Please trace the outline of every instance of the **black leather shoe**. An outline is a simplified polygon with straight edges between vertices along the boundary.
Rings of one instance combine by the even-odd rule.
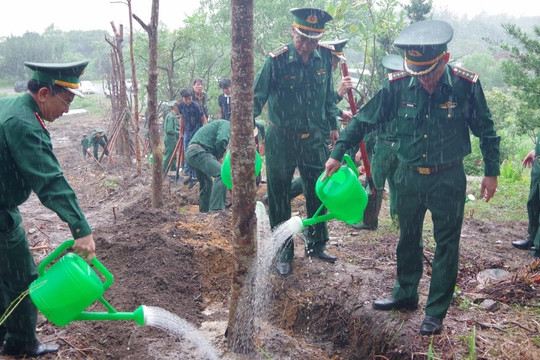
[[[35,357],[44,355],[50,353],[57,352],[59,348],[58,345],[49,344],[45,344],[40,342],[36,340],[34,343],[23,346],[11,346],[5,342],[2,352],[3,355],[16,356],[24,356]]]
[[[522,240],[513,241],[512,244],[515,248],[522,250],[530,250],[533,246],[533,240],[531,236],[530,235],[526,238]]]
[[[368,225],[364,224],[363,222],[359,222],[351,225],[356,229],[363,230],[376,230],[378,226],[378,225],[376,222],[372,224]]]
[[[317,258],[327,262],[334,263],[337,261],[337,257],[335,257],[329,254],[325,251],[316,252],[310,251],[306,251],[306,256]]]
[[[386,298],[373,301],[372,306],[375,310],[389,311],[392,310],[416,310],[418,307],[418,302],[412,302],[414,303],[403,301],[399,301],[391,297],[390,298]]]
[[[190,189],[194,187],[198,182],[198,181],[199,180],[195,179],[192,178],[189,183],[189,184],[188,188]]]
[[[431,316],[426,316],[423,321],[420,328],[420,334],[423,335],[428,335],[439,334],[441,333],[442,325],[442,320],[439,319]]]
[[[277,262],[276,267],[278,274],[285,277],[291,274],[292,271],[291,264],[287,262]]]

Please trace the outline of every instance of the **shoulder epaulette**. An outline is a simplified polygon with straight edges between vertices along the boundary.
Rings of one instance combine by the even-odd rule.
[[[400,70],[398,71],[392,72],[387,74],[388,79],[390,82],[398,80],[409,76],[409,74],[404,70]]]
[[[479,75],[470,71],[457,67],[453,67],[452,69],[454,74],[459,77],[467,80],[471,82],[475,83],[478,81]]]
[[[283,54],[288,51],[288,46],[286,45],[282,45],[270,52],[269,53],[270,56],[274,58],[275,58]]]

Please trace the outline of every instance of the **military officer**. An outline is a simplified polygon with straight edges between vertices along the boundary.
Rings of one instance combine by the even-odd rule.
[[[226,204],[226,188],[221,178],[221,161],[226,151],[231,135],[230,121],[219,119],[208,123],[196,131],[187,147],[186,156],[186,160],[191,167],[195,170],[199,184],[199,212],[205,212],[216,211],[224,209]]]
[[[179,139],[180,125],[179,120],[180,116],[178,111],[177,102],[173,100],[169,102],[169,106],[171,110],[165,117],[164,126],[164,134],[165,132],[164,141],[164,152],[162,168],[163,166],[163,172],[167,171],[167,168],[175,149]],[[176,162],[173,160],[169,169],[169,170],[174,171],[176,170]]]
[[[523,161],[523,166],[528,167],[532,167],[531,172],[530,189],[527,203],[528,221],[528,234],[526,238],[522,240],[513,241],[512,244],[515,248],[522,250],[531,250],[531,256],[535,259],[540,257],[540,231],[538,231],[540,224],[540,157],[537,155],[540,154],[540,133],[537,138],[535,148],[529,152]]]
[[[92,133],[90,138],[91,144],[93,147],[93,155],[96,160],[98,159],[98,154],[99,146],[101,146],[105,155],[108,155],[109,153],[106,146],[108,141],[108,139],[106,135],[102,129],[94,129]]]
[[[18,206],[25,202],[33,191],[44,205],[58,214],[60,218],[68,224],[75,242],[73,251],[89,262],[94,256],[95,245],[90,227],[79,206],[76,195],[64,176],[62,170],[54,154],[46,122],[52,122],[63,114],[67,113],[75,95],[83,97],[82,93],[78,90],[79,78],[88,63],[88,61],[65,64],[56,64],[24,63],[34,72],[28,83],[28,92],[20,97],[9,97],[0,99],[0,187],[2,191],[0,198],[0,314],[4,313],[8,305],[28,289],[31,282],[37,278],[37,270],[29,247]],[[27,295],[0,327],[0,345],[3,341],[2,354],[17,356],[38,356],[57,351],[59,346],[41,343],[36,336],[37,309]]]
[[[485,166],[480,195],[487,201],[495,194],[499,172],[499,146],[500,138],[497,134],[477,75],[466,70],[448,65],[449,55],[447,45],[453,35],[453,29],[444,21],[430,20],[414,23],[402,31],[395,40],[394,45],[404,50],[404,75],[385,80],[380,90],[358,113],[341,133],[338,141],[326,165],[326,174],[330,175],[339,169],[341,160],[346,149],[363,138],[364,134],[375,129],[380,123],[396,119],[397,125],[399,165],[395,177],[396,185],[397,212],[400,229],[400,236],[397,248],[397,277],[391,297],[374,301],[372,305],[376,310],[415,310],[418,305],[418,285],[423,272],[422,227],[426,210],[431,211],[436,245],[429,292],[425,308],[425,317],[420,328],[421,335],[439,334],[452,299],[458,271],[459,243],[464,211],[466,180],[462,159],[471,151],[469,130],[479,138]]]
[[[83,138],[81,141],[82,148],[83,158],[86,159],[88,155],[88,150],[90,146],[90,138],[89,140],[86,134],[83,134]]]
[[[324,55],[318,48],[319,39],[323,36],[326,23],[333,19],[326,11],[312,8],[291,9],[294,19],[291,29],[293,41],[273,51],[267,59],[255,78],[254,117],[258,117],[267,101],[269,119],[265,137],[266,165],[270,224],[273,228],[291,217],[291,208],[289,191],[294,171],[298,167],[305,191],[307,215],[312,217],[320,205],[320,201],[315,194],[315,183],[322,172],[329,152],[325,143],[328,133],[324,133],[320,130],[328,120],[326,113],[336,112],[333,96],[333,85],[330,57]],[[320,223],[309,228],[306,243],[306,254],[333,263],[337,258],[325,252],[328,239],[326,223]],[[277,255],[277,272],[283,276],[290,275],[294,247],[292,241],[288,241]],[[331,130],[336,131],[338,124],[334,121],[329,124]]]

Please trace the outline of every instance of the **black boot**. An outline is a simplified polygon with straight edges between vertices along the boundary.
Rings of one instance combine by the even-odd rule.
[[[16,356],[22,356],[35,357],[58,351],[58,345],[52,344],[46,344],[39,342],[37,339],[35,342],[21,346],[11,345],[5,342],[2,352],[3,355]]]
[[[530,250],[533,246],[533,240],[532,236],[526,236],[528,237],[522,240],[513,241],[512,244],[515,248],[522,250]]]

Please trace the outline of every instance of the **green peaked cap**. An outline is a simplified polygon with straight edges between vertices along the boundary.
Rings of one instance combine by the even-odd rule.
[[[293,25],[299,34],[305,37],[315,39],[319,39],[323,36],[325,29],[325,24],[333,19],[331,15],[324,10],[313,8],[292,8],[290,11],[295,18]]]
[[[25,62],[24,64],[33,71],[31,79],[36,80],[43,83],[47,83],[53,85],[58,85],[63,87],[70,92],[78,96],[85,97],[79,89],[79,79],[89,62],[87,61],[80,61],[82,62],[64,63],[43,63]]]
[[[435,68],[437,63],[446,53],[447,45],[451,40],[453,36],[453,30],[451,26],[444,21],[438,20],[426,20],[414,23],[405,28],[396,38],[394,42],[395,46],[404,50],[405,54],[405,61],[404,66],[406,71],[413,76],[417,76],[427,74]]]

